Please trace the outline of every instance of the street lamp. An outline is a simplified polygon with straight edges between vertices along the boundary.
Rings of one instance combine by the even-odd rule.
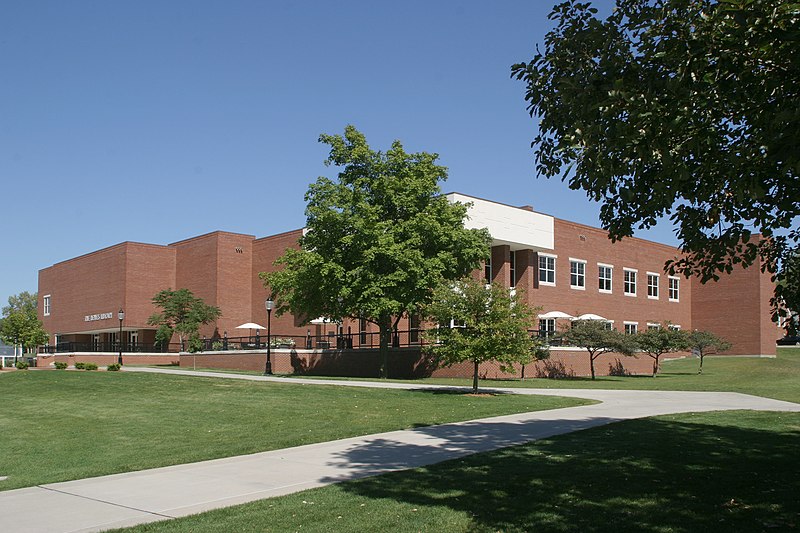
[[[124,311],[121,307],[118,312],[119,325],[119,338],[118,340],[119,344],[119,348],[118,363],[121,367],[123,365],[122,350],[122,334],[123,336],[122,328],[123,322],[125,315]]]
[[[275,306],[275,302],[269,297],[265,302],[265,307],[267,311],[267,315],[268,319],[267,324],[267,342],[265,375],[272,375],[271,352],[271,313]]]

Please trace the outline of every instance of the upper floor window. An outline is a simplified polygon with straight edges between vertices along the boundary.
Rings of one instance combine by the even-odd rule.
[[[661,329],[661,328],[660,324],[656,323],[647,323],[647,330],[657,330]]]
[[[676,324],[669,324],[668,327],[671,331],[679,331],[681,330],[681,326]]]
[[[51,312],[51,295],[46,295],[44,296],[43,297],[43,315],[45,316],[49,316]]]
[[[638,323],[636,322],[624,322],[624,332],[627,334],[636,334],[638,329]]]
[[[510,279],[509,286],[512,288],[516,286],[516,255],[515,251],[510,251],[510,257],[509,261],[510,269]]]
[[[659,299],[659,275],[654,273],[647,273],[648,298],[653,299]]]
[[[545,255],[539,254],[539,280],[540,284],[555,285],[555,270],[556,256]]]
[[[585,289],[585,270],[586,262],[582,260],[570,259],[570,284],[571,288],[581,289]]]
[[[637,292],[637,271],[633,269],[624,269],[624,294],[631,296],[636,296]]]
[[[600,292],[611,293],[612,291],[612,274],[613,270],[612,266],[608,265],[598,264],[598,276],[599,290]]]
[[[669,279],[669,300],[675,302],[679,301],[679,288],[680,280],[679,278],[670,276]]]
[[[484,279],[487,284],[492,282],[492,266],[491,255],[485,260],[484,267]]]

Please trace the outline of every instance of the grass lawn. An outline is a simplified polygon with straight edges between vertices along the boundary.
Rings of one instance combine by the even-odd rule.
[[[800,413],[761,413],[742,411],[665,416],[624,422],[555,437],[522,446],[472,456],[419,469],[369,478],[131,529],[137,532],[252,532],[315,531],[550,532],[591,531],[616,533],[630,531],[665,532],[727,531],[734,532],[795,531],[800,527],[800,462],[796,461],[800,444]]]
[[[509,395],[485,397],[429,392],[304,385],[118,372],[45,371],[15,371],[0,376],[0,451],[0,475],[9,477],[0,483],[0,490],[251,453],[398,429],[514,413],[592,403],[574,399]]]

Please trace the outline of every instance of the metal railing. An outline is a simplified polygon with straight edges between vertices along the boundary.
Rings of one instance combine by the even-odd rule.
[[[271,349],[310,349],[353,350],[378,348],[380,344],[380,332],[354,331],[349,329],[345,332],[331,332],[321,335],[293,335],[277,334],[271,336]],[[246,336],[207,338],[202,338],[200,351],[224,351],[265,350],[267,346],[267,336]],[[61,342],[56,345],[41,346],[38,352],[48,354],[86,352],[107,352],[115,353],[120,351],[120,344],[116,342]],[[406,330],[392,330],[389,344],[390,348],[399,348],[421,346],[428,343],[425,339],[424,330],[419,327]],[[122,353],[176,353],[188,349],[188,342],[182,346],[178,343],[163,344],[155,343],[122,343]],[[533,329],[528,331],[529,335],[547,339],[549,346],[565,346],[560,333]]]

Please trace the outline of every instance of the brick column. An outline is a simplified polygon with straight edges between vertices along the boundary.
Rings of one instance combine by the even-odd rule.
[[[506,245],[492,247],[492,254],[491,258],[492,262],[492,282],[497,283],[505,287],[510,287],[510,246]]]

